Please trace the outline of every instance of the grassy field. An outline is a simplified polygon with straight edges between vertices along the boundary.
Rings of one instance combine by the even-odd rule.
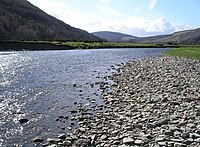
[[[175,48],[171,50],[165,52],[165,54],[173,56],[175,56],[189,58],[193,59],[200,60],[200,46],[189,46],[185,47]]]

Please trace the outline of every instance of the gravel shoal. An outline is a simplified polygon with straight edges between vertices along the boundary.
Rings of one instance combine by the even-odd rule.
[[[105,81],[100,84],[100,89],[102,94],[102,98],[105,104],[104,106],[97,106],[95,115],[89,113],[81,106],[81,115],[77,115],[75,119],[78,121],[79,128],[75,130],[74,134],[69,136],[64,136],[62,141],[60,141],[60,146],[77,146],[112,147],[141,146],[145,147],[158,146],[172,146],[176,147],[193,146],[200,146],[200,61],[166,56],[162,56],[149,59],[128,62],[125,66],[120,68],[118,72],[106,78],[114,82],[109,82]]]

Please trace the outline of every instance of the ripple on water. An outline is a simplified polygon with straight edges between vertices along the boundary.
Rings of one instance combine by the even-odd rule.
[[[81,105],[88,108],[103,104],[102,100],[100,98],[100,93],[98,90],[99,85],[94,83],[100,83],[103,79],[103,77],[109,74],[113,71],[111,65],[121,64],[133,59],[138,59],[160,55],[166,49],[112,49],[104,50],[97,49],[99,50],[55,51],[18,52],[10,53],[0,53],[0,146],[12,146],[14,143],[17,146],[23,145],[32,146],[31,139],[37,136],[41,136],[42,138],[53,137],[57,136],[57,134],[71,132],[70,124],[75,123],[73,120],[71,122],[71,115],[70,111],[76,109],[78,105]],[[22,118],[28,119],[28,123],[21,124],[18,120]]]

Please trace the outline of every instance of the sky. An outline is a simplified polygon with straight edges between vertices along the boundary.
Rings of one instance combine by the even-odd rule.
[[[119,32],[141,37],[157,35],[168,34],[178,31],[197,28],[200,27],[200,0],[27,0],[44,11],[49,14],[57,18],[74,27],[82,29],[88,31],[88,32],[107,31]]]

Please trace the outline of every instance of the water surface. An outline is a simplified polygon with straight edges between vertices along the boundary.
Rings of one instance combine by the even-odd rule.
[[[42,136],[44,139],[48,137],[55,137],[60,133],[69,133],[72,131],[68,128],[71,121],[69,120],[56,120],[61,116],[70,116],[70,111],[76,107],[74,104],[78,103],[89,104],[91,99],[96,99],[96,104],[91,105],[99,105],[104,103],[100,100],[100,95],[98,89],[98,85],[93,87],[95,82],[102,81],[102,77],[111,74],[110,70],[112,65],[120,64],[132,60],[147,58],[160,55],[167,49],[159,49],[147,48],[145,49],[103,49],[81,50],[59,51],[30,51],[8,52],[0,52],[0,146],[33,146],[31,139],[37,136]],[[18,123],[20,118],[27,118],[29,121],[23,124]]]

